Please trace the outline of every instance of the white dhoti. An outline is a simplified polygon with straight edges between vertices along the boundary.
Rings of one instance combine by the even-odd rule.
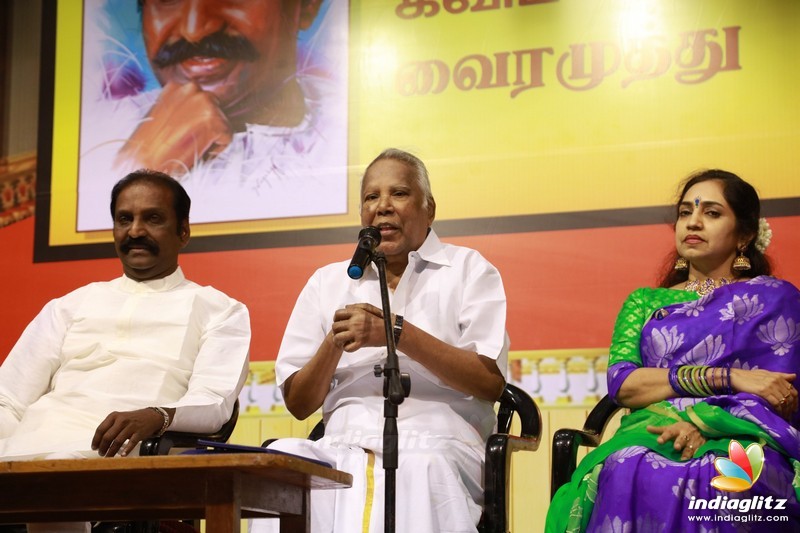
[[[439,449],[408,449],[399,451],[395,495],[395,527],[398,532],[430,533],[451,532],[475,532],[482,510],[481,504],[483,500],[481,458],[475,456],[475,449],[451,440]],[[346,489],[326,490],[311,490],[311,529],[313,533],[350,533],[359,532],[382,533],[384,529],[385,505],[385,478],[382,461],[382,453],[336,442],[335,438],[325,437],[316,442],[303,439],[281,439],[271,444],[270,448],[326,462],[335,468],[350,473],[353,477],[352,487]],[[266,533],[279,531],[279,521],[270,519],[252,520],[249,526],[250,533]]]

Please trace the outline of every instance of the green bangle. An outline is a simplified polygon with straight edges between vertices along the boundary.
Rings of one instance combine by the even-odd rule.
[[[699,366],[694,366],[692,370],[692,381],[696,391],[698,397],[703,397],[708,395],[704,392],[702,377],[703,371],[703,367]]]
[[[706,375],[710,367],[706,366],[701,366],[699,375],[700,379],[700,385],[703,392],[705,396],[713,396],[714,394],[713,389],[709,385],[706,378]]]
[[[696,369],[699,367],[693,366],[685,366],[681,369],[684,371],[683,374],[684,387],[691,395],[695,397],[699,397],[703,396],[702,392],[699,388],[696,376]]]
[[[693,390],[691,388],[690,380],[687,373],[691,370],[689,366],[682,366],[679,368],[678,375],[679,381],[684,391],[690,396],[694,396]]]

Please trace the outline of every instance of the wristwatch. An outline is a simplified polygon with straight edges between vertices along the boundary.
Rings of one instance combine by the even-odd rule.
[[[402,315],[396,314],[395,317],[395,321],[393,329],[393,333],[395,348],[398,344],[403,330],[404,319]]]

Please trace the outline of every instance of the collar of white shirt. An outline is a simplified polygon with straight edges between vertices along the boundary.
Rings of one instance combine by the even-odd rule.
[[[185,278],[180,266],[173,273],[163,278],[151,280],[139,281],[134,280],[124,275],[120,279],[120,287],[123,291],[132,293],[143,292],[164,292],[172,289],[184,282]]]

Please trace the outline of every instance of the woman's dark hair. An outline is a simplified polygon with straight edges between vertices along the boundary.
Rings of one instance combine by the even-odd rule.
[[[112,218],[114,218],[117,201],[119,195],[123,190],[132,185],[139,182],[145,182],[157,185],[163,187],[172,192],[173,202],[173,207],[176,215],[179,235],[181,230],[181,225],[184,221],[188,222],[191,204],[191,200],[185,190],[179,182],[165,173],[148,169],[141,169],[130,173],[116,183],[112,189],[110,207]]]
[[[719,169],[712,169],[696,172],[685,179],[675,205],[673,227],[676,220],[680,205],[687,191],[696,184],[711,180],[715,180],[721,183],[724,198],[731,208],[736,218],[736,230],[739,235],[751,237],[743,254],[750,260],[751,269],[743,273],[749,277],[755,277],[761,275],[770,275],[772,270],[768,258],[756,248],[755,244],[759,229],[760,209],[760,201],[756,190],[748,183],[735,174]],[[673,266],[679,255],[675,252],[671,252],[665,264],[659,287],[671,287],[688,279],[688,270],[674,270]]]

